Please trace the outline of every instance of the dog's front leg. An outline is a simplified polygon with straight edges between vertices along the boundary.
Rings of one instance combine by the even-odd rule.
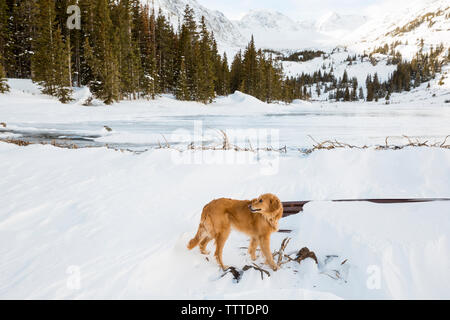
[[[270,248],[270,235],[268,236],[259,237],[261,238],[259,240],[261,248],[263,254],[266,259],[266,263],[271,266],[271,268],[275,271],[277,271],[279,268],[277,264],[275,262],[272,255]]]
[[[258,238],[252,237],[250,241],[249,248],[248,247],[248,252],[250,255],[252,260],[256,260],[256,250],[259,244]]]

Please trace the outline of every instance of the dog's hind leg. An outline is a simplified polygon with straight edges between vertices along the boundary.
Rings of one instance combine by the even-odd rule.
[[[209,251],[206,250],[206,248],[208,244],[212,239],[208,236],[205,236],[200,242],[199,247],[202,254],[207,255],[209,254]]]

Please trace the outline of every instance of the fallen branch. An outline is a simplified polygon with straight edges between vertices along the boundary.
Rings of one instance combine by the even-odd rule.
[[[228,267],[225,271],[221,276],[221,278],[230,273],[232,274],[234,279],[238,282],[241,280],[243,273],[251,269],[253,269],[259,271],[261,275],[261,277],[262,281],[264,279],[264,275],[267,275],[267,277],[270,277],[270,272],[262,268],[253,262],[252,265],[246,265],[240,270],[235,267],[232,266]]]
[[[292,238],[286,237],[288,238],[283,239],[279,250],[274,252],[273,255],[274,259],[277,254],[278,256],[277,263],[278,267],[280,267],[284,256],[285,256],[284,252],[288,244],[291,239]]]
[[[238,271],[235,267],[231,266],[229,266],[221,276],[222,279],[226,274],[230,273],[232,274],[234,279],[238,282],[240,281],[242,274],[242,272]]]
[[[376,150],[400,150],[407,147],[430,147],[439,148],[450,149],[450,144],[446,145],[447,141],[450,135],[446,136],[443,142],[439,142],[431,143],[427,140],[421,141],[417,138],[414,140],[408,136],[404,135],[402,137],[407,140],[407,143],[400,145],[390,144],[389,140],[391,137],[386,137],[384,145],[379,145],[371,146]],[[326,140],[322,142],[319,142],[312,137],[313,136],[307,135],[314,143],[312,148],[304,149],[300,149],[299,151],[305,154],[309,154],[315,151],[320,150],[329,150],[341,148],[356,149],[368,149],[372,147],[367,145],[359,146],[341,142],[335,139],[334,141],[330,140]]]
[[[252,268],[256,270],[260,271],[261,275],[261,279],[263,280],[264,278],[264,274],[266,274],[269,278],[270,276],[270,272],[264,269],[263,269],[256,264],[254,263],[251,264],[253,265],[247,265],[243,267],[243,271],[246,271]]]

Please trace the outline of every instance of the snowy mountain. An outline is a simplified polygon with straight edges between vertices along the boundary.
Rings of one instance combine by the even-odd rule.
[[[295,21],[280,12],[265,10],[252,10],[238,21],[234,21],[235,25],[248,40],[254,35],[256,42],[259,47],[274,49],[291,49],[323,47],[324,43],[329,40],[327,36],[319,33],[314,27],[313,22],[299,21]]]
[[[381,7],[374,9],[375,11],[367,22],[344,39],[344,42],[353,49],[360,52],[364,50],[369,51],[386,44],[390,45],[394,44],[396,50],[402,53],[403,57],[409,59],[421,48],[421,42],[423,38],[423,49],[426,51],[441,44],[446,48],[450,48],[450,3],[446,0],[416,0],[405,4],[402,0],[399,4],[392,2]]]
[[[318,31],[329,35],[336,39],[338,39],[347,34],[366,23],[368,19],[366,16],[351,14],[353,15],[347,14],[345,15],[334,12],[329,12],[318,19],[315,24],[315,29]]]
[[[236,21],[237,26],[242,29],[265,30],[292,31],[298,31],[300,26],[294,21],[285,15],[281,13],[276,11],[264,10],[252,10],[238,21]]]
[[[198,21],[204,15],[208,26],[214,33],[220,48],[224,49],[244,47],[253,34],[258,47],[277,49],[295,50],[308,48],[319,49],[333,48],[339,45],[346,45],[356,52],[372,50],[385,44],[397,43],[397,48],[406,58],[410,57],[419,50],[418,46],[422,38],[426,49],[444,42],[444,46],[449,47],[450,41],[450,7],[447,0],[424,0],[387,2],[382,5],[375,6],[369,10],[369,16],[356,14],[345,14],[334,12],[329,12],[315,21],[297,21],[280,12],[268,10],[253,10],[237,21],[231,21],[222,12],[209,9],[201,5],[195,0],[154,0],[155,10],[161,9],[175,27],[182,20],[187,3],[194,11]],[[151,4],[152,0],[142,0],[142,2]]]
[[[323,18],[319,21],[296,21],[278,11],[264,10],[253,10],[237,21],[230,21],[221,11],[211,10],[201,5],[195,0],[154,0],[155,12],[161,9],[163,13],[175,27],[182,21],[186,5],[190,6],[194,11],[198,21],[204,16],[209,29],[213,31],[220,48],[243,48],[254,34],[258,47],[277,49],[289,49],[294,50],[302,48],[317,48],[332,47],[339,43],[335,40],[341,37],[342,32],[348,32],[349,28],[354,28],[354,22],[360,24],[364,17],[333,14]],[[145,4],[153,5],[151,0],[140,0]],[[330,32],[338,30],[339,34]]]
[[[170,21],[174,26],[178,26],[178,24],[183,18],[186,5],[189,5],[194,11],[197,21],[200,21],[201,17],[204,16],[209,30],[213,31],[216,39],[219,44],[230,46],[243,46],[246,41],[238,29],[221,11],[211,10],[201,5],[195,0],[154,0],[155,12],[158,12],[159,8]],[[141,0],[142,3],[152,5],[152,0]]]

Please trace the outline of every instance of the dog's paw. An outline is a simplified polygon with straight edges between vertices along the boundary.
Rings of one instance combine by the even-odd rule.
[[[276,271],[280,269],[280,267],[278,265],[274,264],[272,265],[270,265],[273,271]]]

